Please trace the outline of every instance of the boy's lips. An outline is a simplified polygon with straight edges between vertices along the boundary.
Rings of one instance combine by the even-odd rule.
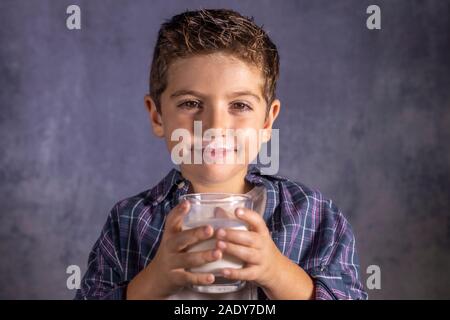
[[[207,141],[203,141],[200,148],[195,144],[193,144],[192,148],[197,151],[202,151],[202,152],[206,150],[212,152],[218,153],[231,152],[236,152],[237,150],[234,144],[227,144],[229,145],[220,142],[212,141],[213,142]]]
[[[209,159],[209,161],[223,161],[229,155],[237,153],[237,150],[234,145],[225,145],[220,142],[215,142],[203,141],[203,142],[200,148],[195,145],[192,146],[194,152],[201,153],[205,159]]]
[[[217,155],[221,155],[221,154],[225,155],[228,153],[233,152],[237,152],[237,150],[232,148],[218,148],[204,147],[206,148],[197,149],[199,148],[194,148],[194,151],[201,152],[203,153],[204,152],[208,153],[214,156]]]
[[[228,153],[232,152],[236,152],[235,151],[231,149],[218,148],[216,149],[206,149],[208,150],[209,156],[216,158],[225,157]]]

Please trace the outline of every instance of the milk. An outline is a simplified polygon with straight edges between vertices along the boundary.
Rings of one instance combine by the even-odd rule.
[[[207,263],[201,266],[192,268],[189,271],[193,272],[212,273],[216,275],[220,275],[220,269],[227,268],[232,268],[239,269],[243,267],[244,263],[235,257],[227,254],[223,254],[221,259]],[[238,230],[248,230],[244,223],[236,219],[218,218],[214,218],[201,221],[190,221],[184,224],[182,229],[185,230],[207,225],[211,225],[215,231],[220,228]],[[202,241],[190,247],[189,252],[195,252],[209,250],[213,250],[216,246],[217,239],[214,237],[210,239]]]

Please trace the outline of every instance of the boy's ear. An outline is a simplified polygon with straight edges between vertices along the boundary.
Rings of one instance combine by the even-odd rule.
[[[267,114],[264,124],[263,129],[264,129],[262,138],[262,142],[264,143],[268,142],[271,138],[271,133],[273,124],[279,113],[280,112],[281,104],[280,100],[276,99],[275,99],[272,103]]]
[[[153,133],[158,137],[164,137],[164,129],[161,115],[157,110],[155,102],[153,100],[150,95],[146,95],[144,99],[145,103],[146,106],[149,113],[150,119],[152,125]]]

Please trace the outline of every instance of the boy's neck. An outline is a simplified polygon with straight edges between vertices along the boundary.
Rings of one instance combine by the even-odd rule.
[[[245,179],[247,172],[248,171],[244,170],[243,171],[235,175],[225,182],[221,183],[213,183],[202,181],[191,176],[189,176],[184,173],[182,173],[185,178],[189,180],[191,184],[190,188],[188,192],[191,193],[223,193],[244,194],[252,189],[252,184]]]

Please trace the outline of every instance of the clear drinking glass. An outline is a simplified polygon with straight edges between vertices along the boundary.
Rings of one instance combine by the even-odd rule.
[[[188,194],[181,197],[180,201],[187,199],[190,203],[190,210],[185,218],[183,222],[183,230],[189,229],[205,225],[211,225],[215,232],[218,228],[244,230],[248,230],[246,223],[236,217],[235,212],[236,208],[247,208],[252,209],[253,203],[251,196],[238,194],[216,193],[197,193],[195,194]],[[221,276],[220,271],[223,268],[234,268],[238,269],[242,268],[244,264],[241,260],[227,254],[223,254],[222,259],[207,263],[201,266],[189,269],[190,272],[200,272],[213,273],[215,276],[215,282],[209,285],[193,285],[189,287],[196,292],[213,293],[224,293],[237,291],[244,287],[245,281],[227,279]],[[197,243],[189,248],[187,252],[193,252],[215,249],[217,239],[213,238]]]

